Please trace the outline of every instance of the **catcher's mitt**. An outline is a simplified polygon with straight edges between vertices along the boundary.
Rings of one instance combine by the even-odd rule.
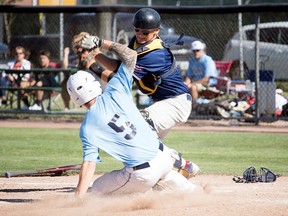
[[[77,53],[78,48],[82,47],[81,46],[81,42],[84,37],[85,36],[89,36],[91,35],[87,32],[83,32],[79,33],[80,34],[74,36],[72,43],[73,50],[76,55]]]

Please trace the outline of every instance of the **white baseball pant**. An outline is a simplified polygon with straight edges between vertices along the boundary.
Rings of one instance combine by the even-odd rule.
[[[191,113],[192,103],[192,99],[190,94],[185,93],[177,96],[159,101],[156,102],[144,109],[149,112],[149,117],[153,120],[154,126],[160,138],[163,139],[163,137],[165,137],[172,127],[183,124],[186,122]]]
[[[174,159],[171,157],[171,153],[169,148],[162,144],[162,151],[160,146],[157,154],[154,159],[148,162],[149,166],[145,168],[145,166],[140,165],[138,170],[135,168],[131,168],[125,167],[120,170],[115,170],[111,172],[107,173],[100,177],[95,180],[92,186],[92,191],[98,194],[122,194],[142,192],[146,192],[152,189],[152,188],[159,180],[169,187],[170,190],[179,190],[192,191],[197,187],[190,182],[183,176],[179,173],[173,170]]]

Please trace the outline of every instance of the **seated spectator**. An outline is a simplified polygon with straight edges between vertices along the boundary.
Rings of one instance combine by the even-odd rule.
[[[56,74],[52,72],[42,74],[41,75],[35,82],[34,86],[37,87],[60,87],[60,85],[58,81],[57,80],[57,74]],[[50,52],[45,50],[46,51],[42,50],[44,51],[40,51],[39,58],[39,67],[43,69],[56,68],[57,66],[57,64],[50,61]],[[42,110],[42,102],[44,98],[44,91],[42,90],[37,90],[35,94],[36,96],[35,102],[34,105],[30,106],[29,109],[30,110]]]
[[[12,61],[7,63],[7,69],[28,70],[32,69],[31,68],[31,62],[25,58],[28,58],[28,53],[25,49],[25,48],[21,46],[17,46],[15,49],[15,59]],[[16,86],[20,84],[15,82],[18,78],[18,76],[22,76],[21,82],[19,87],[26,87],[30,86],[30,73],[20,74],[22,73],[9,74],[5,74],[5,72],[3,72],[1,79],[1,86]],[[21,91],[21,94],[24,105],[21,109],[27,109],[29,106],[28,95],[25,91]],[[7,103],[7,99],[6,94],[7,90],[1,90],[1,96],[2,104],[6,104]]]
[[[68,78],[65,76],[63,81],[59,80],[57,75],[59,74],[57,73],[49,72],[51,73],[45,73],[40,76],[37,81],[34,81],[34,86],[39,87],[61,87],[62,91],[61,96],[63,100],[65,108],[65,110],[69,109],[70,96],[69,95],[67,91],[66,84]],[[39,58],[39,68],[47,69],[52,68],[58,68],[62,66],[63,68],[67,69],[69,66],[68,59],[70,50],[66,47],[64,50],[64,54],[63,61],[61,64],[50,61],[50,52],[46,50],[44,50],[40,51]],[[37,90],[35,94],[36,95],[36,99],[34,105],[30,106],[28,110],[42,110],[42,102],[44,98],[44,91],[42,90]]]
[[[199,92],[206,90],[208,85],[212,86],[216,84],[217,80],[209,79],[210,76],[214,76],[214,77],[218,76],[218,75],[215,63],[212,58],[205,53],[205,44],[200,41],[196,41],[192,42],[192,46],[193,56],[189,61],[189,65],[187,73],[187,77],[185,79],[185,83],[188,87],[192,96],[192,105],[196,102],[199,96]]]

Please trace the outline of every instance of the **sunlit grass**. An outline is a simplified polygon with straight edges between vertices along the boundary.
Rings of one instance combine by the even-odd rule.
[[[189,159],[198,164],[201,168],[202,173],[209,174],[216,174],[241,175],[246,168],[252,165],[256,167],[264,166],[271,169],[275,172],[283,175],[287,175],[288,171],[287,167],[288,163],[288,134],[258,133],[222,132],[189,132],[171,131],[164,141],[168,147],[173,148],[182,153],[185,158]],[[79,136],[79,129],[73,129],[11,128],[0,128],[0,173],[2,174],[8,171],[22,171],[39,169],[74,164],[80,164],[82,161],[82,145]],[[103,162],[97,166],[97,173],[107,172],[122,167],[121,162],[117,161],[102,151],[100,154]]]

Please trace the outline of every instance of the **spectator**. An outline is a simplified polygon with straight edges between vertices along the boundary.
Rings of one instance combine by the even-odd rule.
[[[15,59],[12,61],[7,63],[7,69],[24,70],[30,70],[31,68],[31,63],[30,61],[26,59],[29,55],[28,51],[26,51],[24,47],[20,46],[16,46],[18,47],[15,47]],[[30,73],[20,74],[22,73],[12,74],[5,74],[5,72],[3,72],[1,79],[1,86],[15,86],[22,87],[22,88],[30,86],[30,77]],[[28,95],[25,91],[21,91],[21,94],[22,100],[24,104],[22,108],[23,109],[28,109],[29,105]],[[1,96],[2,104],[6,104],[7,103],[7,99],[6,94],[7,90],[1,90]],[[21,76],[22,77],[20,83],[16,82],[19,76]]]
[[[69,73],[64,73],[64,78],[62,81],[58,79],[58,72],[56,73],[50,72],[52,73],[44,74],[39,80],[39,81],[34,83],[35,86],[40,87],[61,87],[61,95],[64,105],[64,110],[69,110],[70,97],[67,91],[66,84],[69,77]],[[70,64],[69,59],[70,47],[65,47],[64,50],[63,61],[60,63],[51,62],[50,59],[50,52],[48,51],[42,51],[40,52],[39,61],[39,67],[44,69],[51,68],[57,68],[61,67],[65,69],[70,68],[77,67],[77,62],[75,62],[79,60],[74,61]],[[36,94],[36,100],[34,105],[29,108],[30,110],[42,110],[42,102],[44,95],[44,91],[37,91]],[[40,108],[41,105],[41,109]]]
[[[60,87],[60,85],[58,81],[57,80],[57,74],[56,74],[52,72],[48,72],[41,75],[41,76],[37,81],[36,79],[34,86],[39,87]],[[40,51],[39,58],[39,67],[43,69],[56,68],[57,66],[57,64],[53,62],[50,61],[50,52],[46,50],[42,50],[44,51]],[[37,90],[35,94],[36,97],[34,105],[30,106],[29,109],[30,110],[42,110],[42,102],[44,98],[44,91],[42,90]]]
[[[116,54],[122,62],[117,69],[117,72],[107,85],[103,93],[100,84],[92,73],[80,70],[75,74],[70,76],[67,83],[67,88],[73,102],[78,106],[83,106],[89,110],[86,114],[80,129],[80,135],[83,145],[83,159],[76,191],[76,196],[83,197],[89,187],[96,168],[96,164],[100,161],[99,149],[103,150],[124,164],[122,169],[113,171],[105,174],[95,180],[92,186],[92,191],[97,194],[121,194],[142,193],[151,190],[153,186],[160,182],[168,185],[171,190],[179,190],[191,192],[195,191],[197,187],[177,172],[172,169],[174,160],[171,156],[170,151],[158,138],[157,134],[150,128],[141,115],[134,103],[132,96],[132,84],[133,80],[132,76],[135,66],[137,56],[136,52],[124,45],[106,40],[101,40],[103,42],[95,44],[96,48],[100,48],[105,51],[110,51]],[[104,69],[99,69],[99,73],[103,73]]]
[[[153,102],[153,104],[141,111],[143,116],[147,121],[157,132],[162,140],[172,127],[185,123],[190,115],[191,111],[191,96],[187,87],[184,83],[180,74],[179,69],[176,65],[175,59],[170,49],[164,45],[163,40],[159,37],[160,27],[160,16],[157,11],[150,8],[142,8],[135,13],[132,21],[135,31],[135,35],[130,42],[129,47],[137,51],[138,56],[133,78],[140,90],[144,93],[149,95]],[[115,59],[109,58],[98,51],[95,55],[95,60],[107,69],[102,74],[97,71],[98,66],[91,65],[89,69],[96,73],[102,80],[109,80],[113,75],[113,71],[117,71],[119,64]],[[80,33],[74,40],[74,49],[82,56],[80,59],[85,59],[85,56],[90,55],[91,50],[94,46],[93,40],[97,40],[88,33]],[[181,167],[190,173],[190,177],[196,175],[199,171],[199,166],[183,158]],[[180,154],[175,151],[173,156],[182,158]]]
[[[216,85],[217,80],[208,78],[211,76],[217,77],[218,75],[215,63],[212,58],[205,53],[205,44],[200,41],[196,41],[192,42],[192,46],[193,56],[189,61],[189,65],[187,73],[187,77],[185,79],[185,83],[188,87],[192,96],[192,104],[196,104],[196,102],[199,97],[199,93],[204,90],[206,90],[207,85],[212,85],[210,86]]]

